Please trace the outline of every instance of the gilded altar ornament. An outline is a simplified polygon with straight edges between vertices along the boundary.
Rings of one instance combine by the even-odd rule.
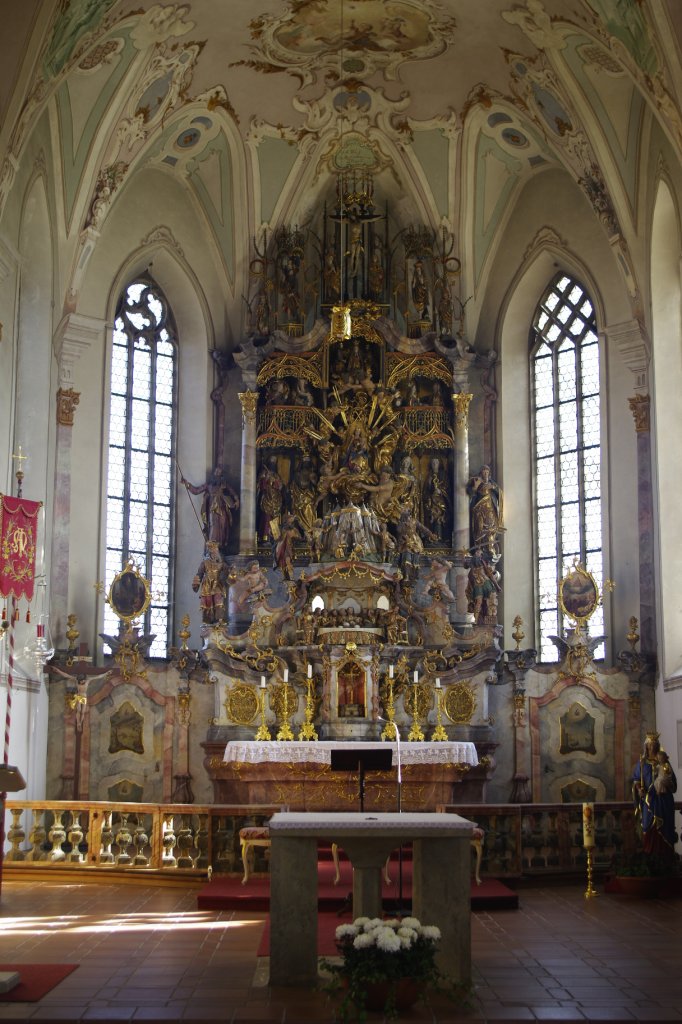
[[[466,724],[471,721],[477,705],[476,693],[467,679],[456,683],[449,687],[445,696],[444,705],[445,714],[453,724]]]
[[[266,690],[265,677],[261,677],[261,681],[259,699],[259,707],[261,718],[260,724],[254,738],[257,741],[271,741],[272,738],[271,733],[266,723]]]
[[[394,680],[394,665],[389,665],[388,678],[386,682],[387,694],[384,709],[383,709],[387,720],[381,735],[382,740],[397,741],[397,727],[395,721]]]
[[[431,741],[446,741],[450,738],[442,724],[442,706],[443,696],[440,677],[436,677],[434,689],[435,689],[436,712],[437,718],[437,724],[431,735]]]
[[[467,426],[469,407],[474,395],[470,393],[461,392],[452,395],[455,408],[455,423],[457,427],[462,428]]]
[[[255,423],[255,417],[259,396],[257,391],[249,391],[237,393],[242,407],[243,424],[251,423]]]
[[[629,620],[629,631],[626,635],[626,639],[630,646],[633,654],[637,653],[635,649],[640,637],[638,630],[638,618],[632,615]]]
[[[311,671],[306,678],[306,695],[304,715],[304,721],[297,737],[299,741],[307,740],[314,741],[318,741],[318,734],[315,729],[313,722],[315,710],[314,691],[314,678]]]
[[[521,628],[523,621],[522,617],[519,614],[514,617],[513,623],[514,629],[512,633],[512,638],[515,642],[516,645],[515,650],[520,650],[520,643],[525,638],[525,634]]]
[[[330,340],[335,341],[340,341],[349,340],[352,334],[351,315],[350,305],[346,304],[339,306],[333,306],[332,311],[330,333]]]
[[[649,395],[638,394],[628,399],[629,405],[634,418],[636,433],[647,433],[650,429],[650,399]]]
[[[286,679],[281,684],[273,686],[270,693],[270,706],[281,723],[275,739],[281,741],[293,741],[295,738],[290,726],[289,719],[296,711],[297,700],[295,691]],[[288,680],[288,671],[284,671]]]
[[[60,387],[57,392],[57,406],[56,413],[58,425],[69,426],[73,426],[74,420],[75,408],[79,403],[80,393],[71,388],[65,389]]]
[[[238,684],[226,689],[226,697],[224,704],[226,716],[232,724],[247,726],[252,724],[260,709],[260,702],[252,686],[244,684]]]
[[[65,663],[67,667],[71,667],[74,662],[76,654],[76,648],[77,642],[80,636],[80,633],[76,626],[77,618],[75,614],[72,613],[67,615],[67,627],[65,633],[68,643],[65,659]]]
[[[431,687],[426,684],[420,684],[417,677],[409,687],[404,697],[404,704],[412,719],[412,724],[407,739],[414,742],[424,741],[426,737],[421,727],[421,720],[426,717],[432,705]]]
[[[178,723],[182,726],[188,726],[191,719],[191,696],[189,688],[178,690],[177,698],[178,708]]]

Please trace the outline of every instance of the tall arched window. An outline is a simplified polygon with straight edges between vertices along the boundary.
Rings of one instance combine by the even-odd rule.
[[[600,372],[599,349],[593,304],[583,286],[565,274],[557,275],[536,310],[531,337],[531,373],[532,377],[536,546],[537,631],[540,661],[556,661],[558,652],[548,637],[560,634],[563,623],[558,601],[558,581],[577,560],[591,573],[602,590],[602,528],[600,459]],[[603,632],[603,613],[601,605],[590,620],[590,634],[595,637]],[[594,656],[603,658],[603,647],[599,647]]]
[[[157,635],[150,649],[151,656],[166,657],[170,637],[170,595],[172,591],[172,545],[174,533],[173,468],[175,453],[177,374],[176,334],[168,304],[158,286],[148,278],[141,278],[126,286],[116,310],[112,352],[106,524],[106,579],[108,585],[127,559],[132,559],[145,577],[151,580],[152,601],[144,621],[144,632]],[[107,604],[105,612],[105,631],[115,635],[119,621]]]

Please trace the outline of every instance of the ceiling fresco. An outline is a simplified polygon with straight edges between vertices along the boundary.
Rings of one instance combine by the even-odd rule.
[[[244,248],[261,227],[306,220],[317,201],[333,194],[335,174],[347,168],[370,170],[398,225],[425,221],[436,231],[444,223],[455,238],[469,288],[481,289],[515,204],[527,182],[551,167],[562,168],[587,200],[616,250],[635,306],[640,298],[630,267],[627,235],[637,220],[638,155],[647,118],[657,120],[673,147],[682,155],[682,119],[675,95],[677,67],[671,67],[672,43],[661,45],[662,0],[483,0],[230,0],[227,19],[225,0],[161,3],[150,0],[49,0],[32,11],[33,37],[25,17],[11,21],[31,58],[23,70],[29,88],[15,109],[0,95],[9,116],[0,129],[0,211],[11,194],[19,159],[33,132],[51,146],[44,111],[57,120],[60,150],[52,158],[61,168],[64,229],[78,250],[73,258],[82,279],[86,258],[117,202],[142,170],[174,176],[205,223],[229,291],[240,296],[239,268],[249,264]],[[682,20],[669,3],[670,39]],[[4,68],[2,82],[17,81],[21,68]],[[78,281],[73,279],[69,295],[77,303]]]
[[[379,69],[388,78],[394,78],[401,64],[406,61],[427,59],[444,51],[456,28],[456,21],[433,0],[346,0],[342,3],[338,0],[288,0],[286,14],[261,15],[250,23],[252,58],[235,62],[234,66],[244,65],[263,72],[286,71],[297,74],[306,85],[320,73],[335,79],[346,74],[369,76]]]

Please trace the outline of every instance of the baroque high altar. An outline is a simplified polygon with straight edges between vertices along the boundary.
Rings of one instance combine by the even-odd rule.
[[[318,229],[284,228],[254,245],[249,335],[234,355],[243,379],[240,483],[227,477],[221,428],[215,470],[206,484],[185,486],[203,497],[204,554],[193,584],[201,602],[205,656],[216,687],[216,715],[204,745],[216,798],[224,803],[236,799],[235,779],[245,786],[244,764],[230,765],[222,757],[228,742],[262,740],[394,740],[396,729],[405,741],[475,741],[480,764],[451,766],[465,799],[480,800],[495,763],[485,684],[473,685],[472,676],[491,670],[500,656],[498,606],[502,588],[502,493],[484,459],[492,409],[484,389],[492,360],[474,356],[462,338],[463,304],[454,294],[459,270],[452,237],[418,226],[391,235],[388,208],[378,208],[370,175],[339,174],[335,203],[318,217]],[[251,802],[291,796],[265,785],[262,772],[248,791]],[[470,453],[470,413],[476,407],[475,463]],[[225,422],[220,388],[213,393],[218,424]]]

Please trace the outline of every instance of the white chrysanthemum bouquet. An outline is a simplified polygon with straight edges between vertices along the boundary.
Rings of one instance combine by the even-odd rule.
[[[441,932],[437,927],[423,925],[414,917],[384,920],[362,917],[336,928],[336,944],[342,960],[341,965],[325,962],[324,966],[339,979],[346,991],[340,1013],[344,1018],[348,1018],[351,1007],[362,1014],[365,1008],[381,1008],[388,1017],[395,1016],[402,986],[409,981],[416,996],[438,983],[440,973],[435,962]],[[376,1006],[376,991],[381,993],[381,1007]]]

